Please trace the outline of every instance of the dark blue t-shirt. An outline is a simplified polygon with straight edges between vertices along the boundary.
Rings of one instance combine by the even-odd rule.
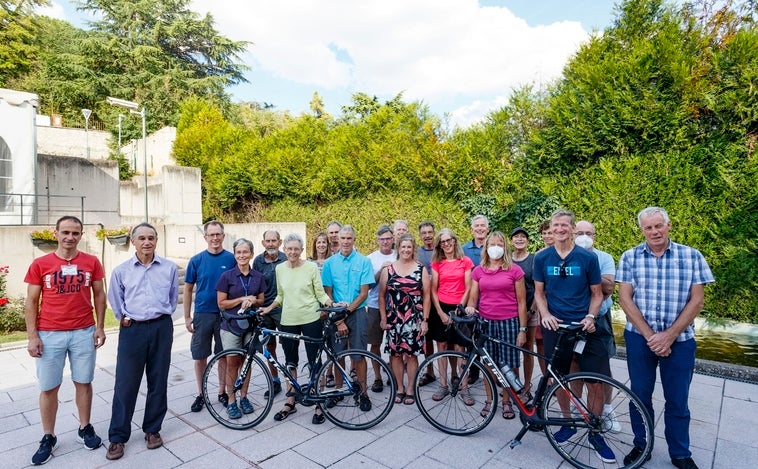
[[[556,317],[564,321],[580,321],[588,314],[591,297],[590,286],[601,284],[601,277],[599,263],[597,257],[591,251],[575,246],[565,259],[560,258],[553,245],[539,252],[535,255],[533,277],[534,281],[543,282],[548,305],[549,312]]]
[[[195,284],[195,298],[194,303],[195,309],[195,313],[208,313],[217,314],[219,310],[217,302],[216,285],[218,280],[223,272],[236,266],[237,263],[232,253],[224,250],[216,254],[211,253],[206,250],[197,254],[190,259],[185,274],[185,283]]]

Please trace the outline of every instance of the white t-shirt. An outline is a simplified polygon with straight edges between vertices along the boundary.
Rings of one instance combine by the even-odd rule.
[[[377,250],[368,255],[368,257],[372,264],[374,275],[379,272],[384,262],[393,262],[397,259],[397,255],[394,250],[389,254],[382,254],[380,250]],[[369,292],[367,303],[367,307],[378,309],[379,282],[377,281],[373,288]]]

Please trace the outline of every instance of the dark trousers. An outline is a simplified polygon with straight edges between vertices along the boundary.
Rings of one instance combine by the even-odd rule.
[[[143,374],[147,376],[147,395],[142,430],[146,433],[158,433],[161,429],[162,423],[167,411],[167,386],[173,338],[173,324],[170,315],[162,315],[160,319],[144,323],[133,322],[131,327],[120,327],[111,422],[109,430],[109,441],[125,443],[129,440],[131,433],[131,423]]]

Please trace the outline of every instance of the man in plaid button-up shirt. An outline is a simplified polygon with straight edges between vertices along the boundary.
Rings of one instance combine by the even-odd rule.
[[[664,419],[666,440],[672,463],[679,468],[697,468],[691,457],[689,446],[689,430],[690,414],[688,406],[689,387],[693,375],[696,349],[693,320],[702,309],[704,301],[704,286],[715,280],[702,254],[694,248],[672,242],[669,237],[671,224],[667,211],[658,207],[649,207],[638,213],[638,224],[645,238],[645,242],[625,252],[620,259],[615,281],[619,284],[619,302],[627,317],[627,323],[624,334],[627,348],[627,361],[632,391],[641,398],[650,415],[653,416],[652,395],[656,380],[656,370],[659,366],[665,401]],[[633,412],[632,424],[635,435],[635,449],[626,457],[632,460],[639,456],[635,452],[644,445],[641,421]]]

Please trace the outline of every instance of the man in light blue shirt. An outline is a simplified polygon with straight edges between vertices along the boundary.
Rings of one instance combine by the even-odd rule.
[[[627,364],[632,390],[643,402],[650,416],[654,416],[652,397],[656,382],[656,370],[659,369],[665,402],[664,411],[665,437],[672,464],[681,469],[697,469],[691,456],[689,435],[690,413],[688,405],[689,389],[694,371],[696,345],[694,337],[694,319],[704,307],[704,286],[714,282],[714,277],[703,255],[695,249],[671,241],[669,237],[671,222],[666,211],[659,207],[649,207],[642,210],[636,218],[646,242],[624,252],[621,257],[615,279],[619,286],[619,302],[627,317],[627,323],[624,334],[627,351]],[[632,428],[635,432],[634,447],[624,459],[625,464],[635,462],[640,456],[645,445],[645,436],[641,430],[640,417],[635,413],[631,413]]]
[[[136,226],[131,233],[131,241],[136,250],[135,256],[113,269],[108,296],[109,302],[116,318],[120,321],[120,326],[111,421],[109,431],[110,444],[105,458],[112,460],[121,458],[124,453],[124,445],[131,437],[131,423],[143,374],[147,373],[148,389],[142,427],[148,449],[155,449],[163,445],[160,432],[167,409],[167,385],[173,338],[173,324],[171,317],[177,306],[178,298],[178,269],[176,264],[155,254],[158,238],[156,229],[146,222]]]
[[[355,232],[351,225],[344,225],[339,232],[340,250],[325,261],[322,272],[322,281],[325,291],[335,303],[347,305],[348,315],[346,319],[336,323],[339,335],[347,334],[349,348],[367,350],[367,337],[368,317],[366,307],[369,290],[375,282],[372,264],[370,260],[355,250]],[[361,359],[353,362],[359,380],[363,387],[364,393],[360,396],[359,405],[361,410],[368,412],[371,408],[371,403],[367,393],[366,378],[367,372],[365,360]],[[341,377],[336,373],[336,384],[339,388]],[[337,351],[345,345],[341,347],[334,347]]]

